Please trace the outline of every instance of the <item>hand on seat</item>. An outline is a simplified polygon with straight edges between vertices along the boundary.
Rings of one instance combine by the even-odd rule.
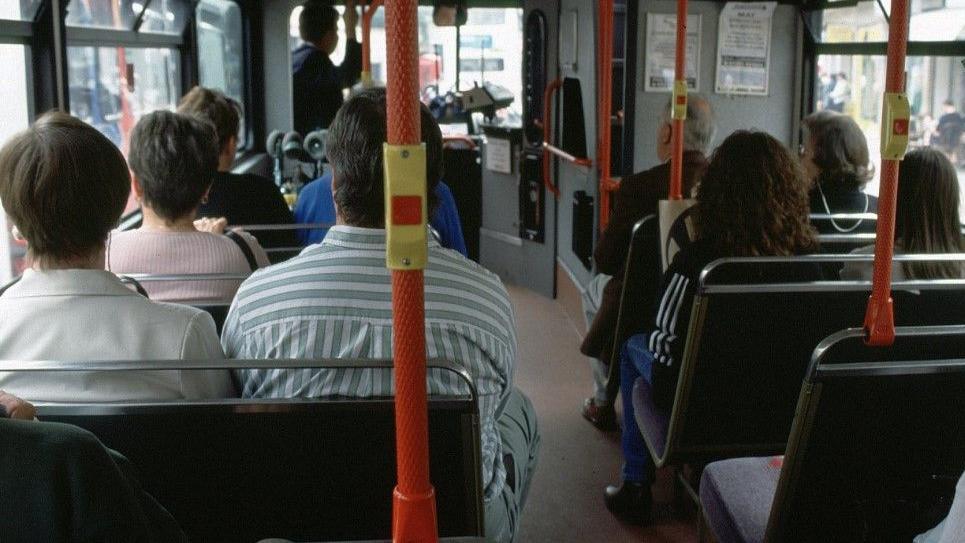
[[[27,420],[33,420],[36,416],[36,408],[30,403],[0,389],[0,416],[7,417],[12,419]]]
[[[209,218],[205,217],[194,221],[195,228],[199,231],[206,232],[218,235],[223,234],[227,226],[227,219],[223,217],[219,218]]]

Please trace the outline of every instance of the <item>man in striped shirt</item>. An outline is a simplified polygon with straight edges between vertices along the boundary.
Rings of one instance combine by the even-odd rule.
[[[230,358],[334,358],[369,359],[392,358],[391,278],[385,264],[386,237],[384,226],[382,146],[386,139],[385,91],[372,90],[352,98],[340,110],[328,134],[329,158],[335,171],[333,189],[337,221],[321,244],[309,246],[296,258],[253,274],[240,288],[224,326],[222,345]],[[425,270],[425,313],[427,356],[462,364],[474,380],[479,399],[486,535],[493,541],[513,541],[536,460],[539,440],[535,415],[528,399],[512,386],[517,346],[513,308],[499,277],[430,239],[428,264]],[[394,393],[392,373],[386,370],[351,369],[245,370],[238,372],[244,397],[384,396]],[[442,175],[442,147],[440,130],[426,108],[422,108],[422,136],[427,148],[428,193],[432,210],[434,187]],[[431,368],[428,373],[429,394],[460,395],[469,392],[453,374]]]

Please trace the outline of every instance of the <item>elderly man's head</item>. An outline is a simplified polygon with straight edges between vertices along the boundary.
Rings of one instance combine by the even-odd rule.
[[[334,172],[332,190],[339,222],[352,226],[378,228],[384,227],[384,190],[383,147],[387,135],[386,97],[384,89],[368,89],[349,99],[340,109],[328,131],[326,144],[329,159]],[[435,190],[443,174],[442,149],[442,137],[438,125],[426,107],[421,107],[421,139],[426,145],[427,198],[430,215],[436,206]]]
[[[684,124],[684,150],[699,152],[706,155],[709,150],[716,131],[714,112],[709,102],[701,96],[696,94],[690,94],[688,98],[687,118]],[[671,158],[672,150],[672,122],[671,117],[672,97],[661,114],[657,137],[657,154],[659,159],[665,162]]]

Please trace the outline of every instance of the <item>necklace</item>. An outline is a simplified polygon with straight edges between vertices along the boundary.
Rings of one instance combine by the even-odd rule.
[[[858,219],[852,227],[846,228],[841,227],[834,219],[827,200],[823,190],[822,184],[819,181],[817,184],[823,205],[825,210],[828,215],[831,224],[839,233],[850,233],[859,227],[862,223],[864,219]],[[869,208],[870,202],[868,195],[864,193],[865,200],[863,213],[867,213]]]

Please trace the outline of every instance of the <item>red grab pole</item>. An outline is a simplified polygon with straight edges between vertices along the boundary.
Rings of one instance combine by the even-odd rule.
[[[683,137],[684,121],[686,117],[687,96],[686,73],[686,44],[688,4],[688,0],[677,0],[675,66],[675,77],[673,93],[671,175],[668,196],[669,200],[682,200],[682,183]]]
[[[393,346],[396,381],[395,417],[398,483],[393,494],[393,541],[397,543],[434,543],[438,541],[434,490],[429,479],[428,433],[423,268],[427,259],[425,149],[421,144],[420,113],[418,78],[418,0],[393,0],[386,5],[387,37],[387,142],[385,149],[387,264],[392,270]]]
[[[864,325],[867,334],[866,343],[876,346],[885,346],[893,344],[895,335],[892,299],[890,294],[893,253],[899,162],[904,156],[908,141],[909,110],[907,97],[904,93],[904,70],[907,46],[908,26],[907,0],[892,0],[889,28],[888,59],[882,122],[882,150],[881,173],[872,293],[868,304]]]
[[[600,95],[598,102],[598,135],[597,158],[599,164],[600,219],[600,230],[605,229],[609,221],[611,192],[617,189],[619,185],[612,179],[611,150],[612,138],[611,122],[612,106],[612,68],[613,46],[613,0],[600,0],[599,5],[598,87]]]
[[[367,7],[363,6],[362,23],[362,72],[361,79],[364,87],[368,87],[372,85],[371,59],[371,26],[374,15],[378,8],[382,6],[384,0],[372,0]]]

